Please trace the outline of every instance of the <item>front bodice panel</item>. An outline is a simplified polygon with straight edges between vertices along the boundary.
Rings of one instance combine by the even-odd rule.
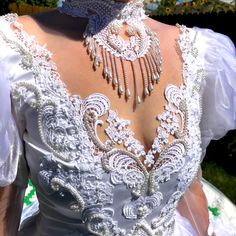
[[[50,58],[50,53],[24,32],[14,16],[10,15],[1,18],[5,25],[15,24],[15,31],[9,29],[9,36],[0,31],[0,42],[6,44],[12,52],[9,57],[17,62],[11,72],[11,82],[13,103],[17,108],[18,114],[24,117],[26,126],[24,135],[25,153],[32,181],[36,187],[42,216],[49,220],[55,220],[69,226],[70,230],[66,233],[64,228],[61,235],[114,235],[144,236],[159,235],[170,236],[174,228],[174,215],[178,202],[194,179],[198,170],[201,156],[199,121],[201,116],[200,96],[199,92],[203,72],[197,56],[197,50],[194,46],[195,31],[184,27],[180,27],[179,47],[182,53],[183,63],[183,84],[179,87],[172,85],[168,85],[165,90],[166,105],[165,112],[157,115],[160,124],[151,148],[148,152],[144,152],[144,147],[134,136],[133,132],[129,128],[130,121],[119,118],[119,114],[111,109],[110,100],[102,94],[92,94],[85,99],[69,95],[57,72],[54,64]],[[102,142],[99,138],[97,132],[97,126],[101,124],[101,119],[106,116],[108,125],[105,131],[107,135],[107,142]],[[168,139],[170,135],[176,137],[171,143]],[[124,148],[118,149],[117,144],[123,144]],[[154,157],[158,153],[158,158],[154,163]]]

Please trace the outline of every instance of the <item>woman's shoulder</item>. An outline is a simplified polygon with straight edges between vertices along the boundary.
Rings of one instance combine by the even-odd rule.
[[[16,37],[15,30],[17,30],[20,32],[24,32],[34,37],[39,41],[45,41],[45,40],[51,32],[51,31],[46,29],[46,27],[42,24],[41,23],[40,19],[45,18],[47,15],[52,16],[54,15],[50,13],[45,14],[45,16],[37,16],[41,14],[33,15],[26,15],[18,16],[18,15],[14,13],[15,14],[8,14],[0,16],[0,39],[7,41],[5,40],[12,40],[10,41],[16,40]],[[48,17],[48,23],[49,21],[50,23],[50,18]],[[0,47],[2,46],[4,45],[0,45]],[[50,25],[49,23],[47,24]]]
[[[13,44],[15,45],[14,48],[15,48],[17,44],[20,44],[19,36],[20,32],[27,31],[32,31],[32,32],[37,30],[36,25],[32,19],[28,16],[19,16],[16,14],[8,14],[0,16],[0,53],[3,53],[4,51],[11,50]],[[7,45],[9,46],[11,47],[7,47]]]
[[[27,15],[23,16],[19,16],[15,13],[8,13],[10,14],[2,15],[0,17],[0,27],[1,35],[4,34],[9,34],[13,32],[15,28],[20,28],[24,27],[25,28],[29,28],[33,29],[36,25],[30,16]]]
[[[176,25],[172,25],[164,23],[161,22],[154,19],[150,17],[147,17],[146,19],[146,23],[148,27],[158,34],[159,37],[164,37],[167,39],[164,41],[167,41],[178,37],[179,35],[179,27]]]
[[[208,145],[211,139],[218,139],[222,137],[230,130],[236,128],[236,109],[235,105],[236,95],[236,50],[233,42],[228,36],[214,31],[210,29],[193,27],[193,28],[197,33],[197,37],[196,44],[198,49],[198,53],[204,66],[204,71],[205,77],[202,84],[202,104],[203,109],[202,114],[201,128],[202,134],[202,143],[203,150]]]
[[[231,38],[224,34],[217,32],[213,31],[212,29],[206,28],[193,27],[193,29],[198,35],[198,39],[197,37],[199,47],[206,52],[207,52],[207,50],[211,49],[216,52],[225,51],[227,51],[235,55],[235,46]]]
[[[10,36],[11,34],[12,36],[12,25],[16,23],[18,16],[17,14],[8,14],[0,16],[0,40],[2,40],[2,39]],[[0,47],[3,46],[1,42]]]
[[[189,27],[184,25],[180,25],[178,24],[172,25],[160,22],[149,17],[148,17],[146,21],[148,26],[154,31],[158,33],[159,37],[164,37],[167,44],[172,40],[177,40],[175,39],[180,38],[182,32],[185,28],[190,34],[188,35],[192,35],[192,39],[194,39],[194,41],[199,49],[203,49],[205,52],[208,48],[212,47],[216,47],[220,46],[220,48],[224,48],[233,51],[231,52],[235,51],[235,46],[232,40],[226,35],[219,32],[216,32],[211,29],[207,28],[193,27]]]

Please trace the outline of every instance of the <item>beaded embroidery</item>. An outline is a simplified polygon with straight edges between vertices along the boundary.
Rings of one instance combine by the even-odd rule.
[[[165,95],[167,102],[168,100],[168,105],[165,106],[166,112],[158,116],[157,118],[160,122],[160,127],[157,128],[156,132],[156,136],[153,141],[151,149],[146,154],[143,145],[139,141],[134,138],[134,133],[129,130],[130,121],[126,120],[120,119],[115,111],[110,111],[107,121],[109,123],[109,127],[105,130],[111,140],[119,144],[123,144],[128,151],[134,154],[139,157],[145,156],[144,164],[149,167],[153,166],[154,162],[154,155],[158,153],[159,155],[163,149],[169,142],[168,140],[170,135],[175,135],[173,136],[179,137],[182,132],[182,129],[180,129],[179,123],[184,123],[184,114],[179,108],[181,100],[182,102],[183,97],[180,90],[176,87],[171,85],[166,88]]]
[[[142,95],[147,96],[153,91],[153,85],[159,81],[161,72],[162,59],[159,47],[159,41],[156,33],[152,32],[142,21],[146,18],[143,7],[143,0],[133,0],[128,3],[124,3],[107,0],[66,0],[59,9],[59,11],[74,17],[79,17],[88,18],[88,24],[84,33],[85,43],[87,50],[93,61],[93,67],[96,71],[96,68],[103,64],[103,76],[110,82],[112,82],[113,87],[118,88],[118,94],[121,96],[124,92],[127,100],[131,95],[127,78],[127,73],[124,65],[124,61],[129,61],[133,72],[134,85],[135,87],[136,103],[141,103]],[[140,67],[140,71],[143,79],[143,91],[140,96],[137,84],[137,72],[136,67]],[[125,34],[130,38],[127,40],[120,36],[120,32],[123,26],[127,26]],[[119,76],[118,69],[118,65],[122,68],[123,74]],[[138,63],[134,64],[136,60]]]
[[[147,236],[161,235],[166,236],[172,235],[174,227],[174,214],[179,200],[193,180],[198,170],[201,155],[199,122],[201,116],[200,97],[199,93],[202,71],[193,66],[196,60],[196,51],[194,47],[193,32],[185,27],[180,28],[181,32],[179,42],[180,47],[184,61],[183,66],[184,85],[179,88],[173,85],[167,87],[165,93],[168,102],[166,112],[156,117],[160,122],[160,126],[157,130],[160,135],[155,138],[152,154],[160,153],[159,157],[149,172],[135,153],[136,144],[133,149],[125,150],[114,148],[113,142],[125,142],[124,134],[132,137],[127,128],[129,122],[118,118],[117,114],[110,110],[110,102],[104,95],[94,94],[85,99],[75,96],[69,96],[53,64],[48,57],[48,53],[31,38],[18,26],[15,33],[16,37],[13,41],[1,36],[0,40],[7,43],[13,50],[17,50],[21,56],[28,55],[30,60],[27,61],[27,67],[22,65],[23,59],[19,65],[24,70],[32,73],[33,81],[20,81],[12,85],[12,97],[21,104],[26,103],[38,112],[38,122],[42,141],[51,152],[51,157],[43,157],[38,180],[46,192],[52,193],[57,192],[62,199],[69,192],[75,201],[69,208],[80,213],[78,217],[83,220],[92,234],[108,236],[112,235]],[[113,219],[115,213],[112,207],[115,188],[125,186],[121,191],[128,192],[130,197],[124,200],[122,211],[123,219],[135,219],[132,229],[128,232],[120,227],[119,223]],[[110,126],[107,130],[111,139],[104,144],[100,141],[96,131],[97,125],[101,123],[100,118],[109,112],[108,124],[110,121]],[[4,21],[14,24],[17,16],[9,15],[9,21],[7,16]],[[177,139],[169,144],[167,135],[174,135]],[[91,191],[98,190],[91,198],[86,197]],[[179,119],[182,119],[183,127],[179,127]],[[24,49],[25,55],[22,50],[18,50],[18,45]],[[164,189],[171,189],[167,194]],[[79,181],[85,182],[84,187]],[[109,129],[114,130],[109,133]]]

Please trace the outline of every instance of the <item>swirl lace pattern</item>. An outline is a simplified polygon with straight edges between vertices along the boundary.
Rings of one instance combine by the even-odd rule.
[[[72,211],[78,212],[78,216],[87,226],[89,232],[95,235],[111,236],[152,236],[156,235],[169,236],[173,234],[174,226],[174,215],[179,200],[195,177],[198,169],[201,155],[199,122],[201,117],[200,86],[203,76],[203,72],[196,64],[198,63],[197,50],[194,46],[195,32],[185,27],[180,27],[181,34],[178,42],[182,53],[183,61],[183,85],[179,87],[170,84],[165,91],[165,96],[168,102],[165,107],[165,112],[156,116],[160,123],[151,150],[145,153],[144,148],[140,142],[134,138],[134,134],[128,128],[130,121],[119,118],[117,113],[110,109],[110,100],[102,94],[92,94],[85,99],[69,95],[56,70],[56,66],[50,59],[51,54],[46,48],[39,45],[33,37],[28,36],[17,22],[17,16],[12,15],[1,17],[0,21],[15,26],[14,39],[10,39],[0,31],[0,43],[4,42],[13,50],[17,51],[21,58],[19,65],[22,70],[32,73],[32,80],[28,81],[23,80],[12,84],[12,91],[13,99],[21,104],[27,103],[30,107],[38,112],[38,125],[41,138],[45,146],[51,151],[51,155],[42,157],[38,178],[40,185],[49,195],[55,193],[63,200],[67,195],[73,199],[68,208]],[[121,217],[125,220],[133,220],[132,230],[128,230],[115,219],[114,200],[115,189],[119,187],[129,197],[121,200],[122,210]],[[104,143],[100,140],[97,133],[97,126],[102,124],[101,117],[108,115],[107,121],[109,125],[105,131],[110,139]],[[113,143],[124,144],[124,149],[115,148]],[[176,137],[173,142],[169,144],[169,135]],[[154,163],[154,156],[158,152],[159,158]],[[140,156],[147,156],[143,164]],[[148,173],[146,166],[153,166]],[[166,189],[171,189],[167,194]]]
[[[94,36],[97,43],[103,46],[110,52],[117,57],[121,57],[127,60],[135,60],[145,55],[150,47],[150,35],[147,34],[146,29],[142,21],[142,20],[146,18],[144,10],[142,6],[143,0],[136,0],[129,3],[125,3],[110,1],[96,0],[83,0],[77,1],[71,0],[73,1],[65,1],[62,7],[58,9],[63,13],[77,17],[85,17],[89,19],[88,27],[85,33],[85,37],[89,36],[90,37]],[[132,40],[128,41],[123,40],[121,37],[116,37],[116,33],[118,33],[123,23],[127,23],[130,27],[127,32],[133,36]],[[109,39],[107,39],[108,31],[114,32],[115,34],[109,34]],[[98,63],[101,59],[101,55],[97,59]],[[137,31],[139,33],[139,37],[135,36]],[[87,44],[91,39],[92,38],[87,38]],[[110,27],[110,22],[113,22],[111,29]],[[93,48],[91,45],[91,49],[93,52]],[[102,16],[106,15],[106,17]]]
[[[146,153],[145,153],[143,145],[139,141],[134,138],[134,133],[129,129],[130,121],[128,120],[120,119],[115,111],[110,111],[107,121],[109,123],[109,127],[105,130],[111,140],[118,144],[123,144],[127,151],[131,152],[135,155],[139,157],[144,156],[145,158],[144,164],[149,167],[150,167],[154,164],[155,154],[160,154],[166,144],[167,145],[169,142],[169,136],[173,135],[176,137],[180,137],[183,132],[183,127],[180,127],[179,122],[184,123],[184,111],[181,111],[180,107],[180,103],[183,98],[181,89],[169,84],[165,92],[165,96],[168,103],[165,107],[166,111],[162,114],[157,116],[157,118],[160,122],[160,127],[157,128],[156,132],[156,136],[153,141],[151,149]]]

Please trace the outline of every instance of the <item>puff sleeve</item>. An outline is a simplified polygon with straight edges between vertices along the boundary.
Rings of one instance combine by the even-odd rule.
[[[19,133],[18,125],[17,125],[13,114],[14,114],[11,104],[10,93],[10,83],[7,77],[7,66],[0,62],[0,186],[2,187],[11,184],[16,178],[18,170],[18,165],[20,161],[20,157],[21,157],[23,153],[22,144]]]
[[[193,65],[199,73],[197,78],[201,81],[201,87],[200,94],[202,101],[202,116],[200,124],[202,147],[203,152],[202,157],[204,157],[206,148],[212,139],[218,139],[225,135],[230,130],[236,128],[236,66],[235,47],[228,37],[208,29],[202,29],[195,27],[196,34],[192,43],[191,52],[196,59],[197,63]],[[217,218],[217,223],[209,218],[208,205],[208,199],[203,190],[201,169],[199,168],[198,174],[181,199],[178,205],[178,211],[182,217],[188,220],[190,226],[186,226],[185,229],[192,227],[195,232],[190,235],[207,235],[211,236],[215,235],[224,236],[234,236],[235,230],[231,230],[231,225],[221,219],[222,218]],[[195,87],[198,89],[198,82]]]
[[[212,139],[219,139],[225,135],[230,130],[236,129],[236,51],[233,42],[226,36],[208,29],[203,29],[195,28],[198,32],[198,42],[199,53],[202,60],[205,73],[205,78],[202,85],[202,119],[200,125],[202,137],[202,145],[203,153],[204,155],[207,146]]]

